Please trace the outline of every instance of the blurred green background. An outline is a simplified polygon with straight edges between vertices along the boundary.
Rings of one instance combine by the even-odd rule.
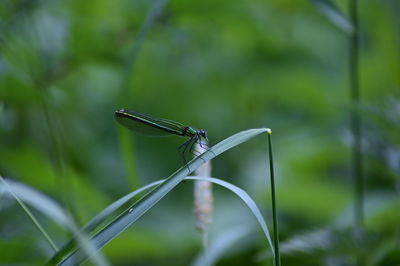
[[[211,145],[239,131],[251,128],[268,127],[272,129],[276,169],[277,197],[283,265],[354,265],[356,253],[365,252],[369,265],[400,265],[400,202],[399,198],[400,186],[400,2],[395,0],[360,0],[360,84],[362,101],[359,106],[352,106],[349,99],[349,35],[330,21],[312,1],[235,1],[90,0],[86,1],[4,0],[0,5],[0,174],[31,186],[58,201],[73,215],[79,225],[83,225],[110,203],[136,188],[168,176],[183,163],[176,149],[183,140],[179,137],[153,138],[133,134],[117,125],[112,114],[118,108],[128,108],[155,116],[178,121],[208,131]],[[112,265],[189,265],[202,249],[201,235],[194,229],[195,220],[192,209],[192,182],[184,182],[141,219],[102,250]],[[215,187],[215,210],[209,236],[211,242],[226,230],[239,225],[252,228],[252,232],[239,240],[217,265],[272,265],[265,239],[250,213],[243,203],[228,191]],[[257,201],[271,225],[271,218],[266,137],[259,137],[214,159],[212,175],[242,187]],[[48,260],[53,252],[22,210],[12,199],[0,197],[0,265],[40,265]],[[366,190],[366,239],[361,248],[352,237],[354,191],[351,160],[351,135],[349,129],[349,111],[358,107],[363,117],[363,149]],[[40,221],[60,247],[71,236],[43,216]],[[348,0],[333,1],[344,14],[348,16]],[[148,19],[151,11],[157,16]]]

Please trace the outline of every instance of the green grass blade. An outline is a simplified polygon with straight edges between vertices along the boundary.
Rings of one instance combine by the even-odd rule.
[[[5,180],[2,176],[0,176],[0,180],[3,184],[5,188],[12,196],[26,213],[38,229],[43,235],[46,240],[48,241],[50,246],[57,252],[58,248],[36,218],[35,217],[30,211],[29,209],[23,202],[16,194],[11,187]]]
[[[161,181],[156,181],[138,189],[124,196],[111,204],[107,207],[101,212],[97,215],[86,225],[85,225],[83,229],[87,232],[89,232],[93,230],[106,220],[111,214],[115,211],[134,197],[139,194],[162,183],[162,182],[166,180],[159,180]]]
[[[87,236],[83,235],[79,230],[73,221],[63,209],[54,201],[48,197],[30,187],[20,183],[13,181],[8,180],[7,183],[11,188],[11,189],[20,200],[30,205],[64,228],[72,232],[74,236],[78,239],[79,244],[81,245],[86,256],[93,262],[97,265],[109,265],[108,263],[98,250],[97,250],[89,240]],[[0,185],[0,190],[2,187]]]
[[[157,181],[149,184],[134,191],[124,196],[112,203],[97,215],[93,218],[83,227],[83,231],[88,234],[91,232],[108,219],[109,219],[113,212],[122,206],[134,197],[139,194],[162,183],[165,180],[160,180],[162,181]],[[76,242],[72,239],[66,244],[53,256],[51,260],[50,259],[51,264],[55,264],[60,261],[69,253],[76,249]]]
[[[263,217],[261,212],[252,198],[245,191],[238,187],[232,184],[217,178],[196,176],[191,176],[183,178],[186,180],[197,180],[211,182],[226,188],[234,193],[242,199],[242,200],[248,207],[254,215],[262,229],[267,239],[267,241],[271,249],[271,252],[274,256],[274,249],[266,222]],[[97,215],[85,226],[85,230],[92,230],[106,220],[112,212],[116,211],[117,209],[130,200],[135,196],[142,192],[158,185],[166,180],[160,180],[147,185],[124,196],[111,204],[107,207],[100,213]],[[59,253],[56,257],[62,257],[62,254],[66,255],[66,253],[71,251],[71,248],[64,247]]]
[[[274,248],[272,242],[266,222],[262,215],[261,211],[260,211],[255,202],[244,190],[228,182],[218,179],[210,177],[192,176],[191,176],[186,179],[202,180],[214,183],[224,187],[228,189],[234,193],[241,198],[242,201],[244,202],[254,215],[261,227],[267,239],[269,246],[270,244],[271,251],[274,255]]]
[[[220,142],[201,155],[202,158],[197,157],[190,161],[189,163],[178,170],[163,182],[125,211],[118,217],[101,231],[94,235],[92,239],[93,243],[96,247],[101,248],[118,235],[150,209],[170,191],[176,186],[189,174],[196,169],[206,161],[211,159],[224,152],[258,135],[269,131],[265,128],[259,129],[252,129],[240,132]],[[86,259],[86,255],[79,250],[77,250],[65,259],[60,265],[71,265],[71,263],[78,263]]]
[[[272,139],[271,134],[272,136],[272,131],[268,131],[268,143],[269,165],[270,172],[271,190],[272,207],[273,217],[274,239],[275,262],[275,266],[279,266],[281,265],[280,261],[279,240],[279,232],[277,215],[276,208],[276,204],[275,185],[274,168],[273,164]]]
[[[7,180],[7,183],[18,198],[22,201],[30,205],[39,211],[47,216],[53,221],[62,227],[67,229],[71,222],[69,218],[59,205],[46,196],[28,186],[15,181]]]

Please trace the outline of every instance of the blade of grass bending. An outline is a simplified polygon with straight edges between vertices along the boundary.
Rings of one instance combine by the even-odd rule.
[[[190,176],[185,179],[202,180],[207,181],[212,183],[217,184],[228,189],[234,193],[241,198],[241,199],[247,206],[251,211],[257,220],[261,227],[267,239],[267,241],[271,249],[272,254],[274,255],[275,254],[274,249],[272,242],[266,222],[262,215],[262,214],[254,200],[249,196],[247,192],[240,188],[232,184],[227,182],[220,179],[209,177],[194,176]]]
[[[109,205],[102,211],[89,221],[82,229],[86,234],[90,234],[95,229],[109,218],[111,214],[130,200],[134,197],[142,192],[161,184],[164,180],[156,181],[138,189],[122,197]],[[55,264],[60,261],[69,253],[73,252],[77,248],[75,240],[73,238],[69,241],[55,254],[53,256],[49,262],[51,264]]]
[[[189,174],[205,162],[228,150],[260,134],[267,132],[270,129],[262,128],[259,129],[252,129],[240,132],[220,142],[201,155],[193,159],[187,165],[183,166],[163,182],[139,200],[98,233],[94,235],[92,239],[93,243],[97,248],[101,248],[127,228],[131,224],[141,217],[148,210],[152,207],[163,197],[176,186]],[[79,250],[77,250],[65,259],[60,265],[71,265],[71,263],[78,263],[86,259],[84,254]]]
[[[166,180],[162,180],[160,181],[156,181],[151,183],[132,192],[119,199],[111,204],[107,207],[101,212],[92,219],[88,224],[84,226],[83,231],[84,229],[87,233],[93,230],[106,220],[110,214],[126,203],[134,197],[142,192],[154,187],[160,184]]]
[[[35,217],[30,211],[28,207],[24,204],[22,200],[20,200],[18,196],[15,194],[13,190],[10,186],[1,175],[0,179],[4,185],[4,186],[21,207],[32,221],[34,224],[43,235],[46,240],[47,240],[49,244],[54,250],[56,253],[58,250],[58,248],[44,229]]]
[[[261,227],[267,239],[267,241],[271,249],[272,254],[274,257],[274,249],[267,225],[265,220],[263,217],[261,212],[252,198],[245,191],[238,187],[234,185],[223,180],[211,177],[193,176],[189,176],[184,178],[186,180],[194,180],[205,181],[213,183],[219,185],[228,189],[234,193],[241,198],[243,202],[247,205],[257,220]],[[100,213],[93,218],[84,228],[93,228],[106,220],[111,213],[120,207],[131,199],[138,194],[146,190],[156,186],[164,182],[166,180],[160,180],[152,183],[130,193],[124,196],[111,204]],[[63,247],[57,255],[52,259],[52,263],[56,264],[58,260],[55,258],[60,258],[66,255],[66,254],[72,250],[69,248]]]
[[[268,146],[269,160],[270,172],[271,188],[272,206],[273,216],[274,238],[275,263],[275,266],[279,266],[281,265],[280,261],[279,240],[279,233],[277,217],[276,210],[276,204],[275,185],[274,174],[273,157],[272,146],[272,142],[271,138],[272,132],[270,129],[268,132]]]
[[[108,263],[102,255],[93,245],[90,241],[88,237],[83,234],[79,230],[73,221],[69,216],[56,202],[39,192],[30,187],[20,183],[13,181],[8,180],[7,183],[11,188],[14,194],[18,196],[21,201],[27,203],[48,217],[62,227],[70,231],[78,241],[82,247],[85,253],[89,258],[95,265],[102,265],[104,266],[109,265]]]

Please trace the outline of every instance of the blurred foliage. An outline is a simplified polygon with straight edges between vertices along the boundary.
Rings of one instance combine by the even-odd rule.
[[[140,30],[150,10],[161,1],[93,0],[86,1],[6,0],[0,4],[0,174],[27,184],[49,195],[64,205],[81,226],[109,203],[140,185],[166,177],[182,163],[176,148],[183,141],[178,138],[149,138],[120,131],[113,118],[113,110],[124,107],[207,129],[212,144],[240,130],[266,126],[273,129],[277,180],[277,192],[281,239],[284,244],[311,231],[324,229],[338,232],[336,238],[327,237],[326,249],[282,254],[283,265],[352,265],[356,253],[366,254],[369,265],[399,265],[400,122],[400,37],[399,0],[359,1],[361,34],[360,67],[362,104],[358,107],[350,106],[348,98],[348,36],[328,20],[311,1],[171,1],[167,3],[146,34],[141,36]],[[188,265],[201,250],[201,238],[193,228],[191,183],[180,186],[130,229],[108,245],[104,251],[113,265]],[[11,200],[0,197],[0,264],[42,264],[53,252],[18,206]],[[249,192],[264,208],[268,220],[270,216],[270,198],[267,186],[266,140],[260,138],[217,158],[213,165],[213,175],[237,184]],[[360,108],[363,116],[366,183],[366,240],[361,247],[354,243],[350,229],[353,222],[353,189],[350,160],[349,113],[350,108]],[[249,213],[234,196],[216,188],[215,215],[210,235],[251,220]],[[267,248],[263,238],[248,236],[218,265],[270,265],[270,260],[255,260]],[[40,220],[60,246],[70,237],[45,218]],[[344,15],[348,15],[346,0],[331,1]],[[144,43],[134,49],[134,43],[141,37]],[[313,243],[313,238],[303,240],[305,246]]]

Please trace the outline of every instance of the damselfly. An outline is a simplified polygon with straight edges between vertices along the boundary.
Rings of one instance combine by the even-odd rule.
[[[151,117],[151,116],[140,113],[134,111],[123,109],[115,111],[115,118],[119,123],[133,131],[144,134],[149,135],[157,136],[161,136],[173,134],[180,136],[189,137],[189,139],[179,146],[178,150],[183,149],[181,154],[184,161],[186,165],[185,152],[187,151],[191,152],[195,143],[198,143],[202,148],[207,149],[202,142],[202,138],[208,140],[206,131],[202,129],[201,130],[197,130],[192,127],[183,125],[183,124],[173,121],[165,119]]]

